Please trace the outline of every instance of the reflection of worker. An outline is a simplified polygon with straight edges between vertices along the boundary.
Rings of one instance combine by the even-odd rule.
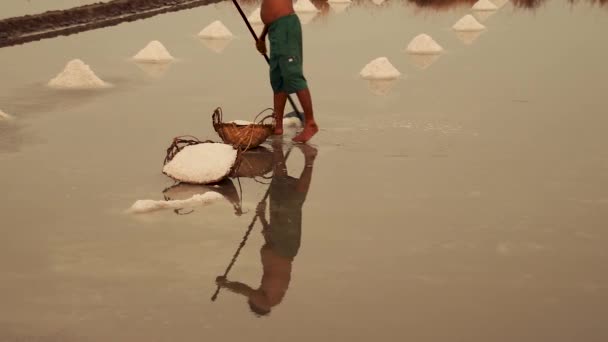
[[[274,172],[270,187],[270,222],[267,221],[265,216],[266,202],[261,202],[258,206],[257,211],[263,226],[263,234],[265,242],[260,251],[263,268],[263,275],[259,289],[254,289],[244,283],[228,281],[225,277],[217,277],[218,285],[248,297],[248,302],[251,309],[257,315],[268,315],[272,308],[281,302],[288,288],[291,277],[292,263],[300,248],[302,221],[302,208],[305,201],[312,177],[313,165],[318,150],[308,145],[298,145],[305,157],[305,166],[299,179],[291,177],[287,174],[282,148],[279,143],[274,152]]]

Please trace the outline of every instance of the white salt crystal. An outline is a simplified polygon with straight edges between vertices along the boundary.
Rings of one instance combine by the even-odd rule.
[[[236,161],[237,153],[235,149],[230,145],[219,143],[204,143],[195,145],[188,146],[183,149],[168,163],[163,167],[163,172],[169,176],[177,180],[188,183],[203,184],[215,183],[223,179],[230,171]]]
[[[233,38],[233,34],[231,32],[221,21],[217,20],[212,23],[199,32],[198,36],[202,38],[211,39],[229,39]]]
[[[360,72],[360,76],[365,79],[394,79],[398,78],[401,74],[390,62],[386,57],[379,57],[366,65]]]
[[[315,6],[315,5],[310,2],[310,0],[298,0],[293,7],[296,12],[319,12],[319,11]]]
[[[1,110],[0,111],[0,121],[8,121],[13,119],[14,118],[10,115],[6,113]]]
[[[229,123],[233,123],[237,125],[238,126],[246,126],[252,124],[253,124],[253,122],[242,120],[234,120],[232,121],[227,122]]]
[[[171,200],[167,201],[147,200],[139,200],[134,203],[128,211],[128,212],[137,214],[144,213],[166,209],[176,209],[189,208],[197,206],[209,204],[224,197],[220,193],[210,191],[203,194],[197,194],[186,200]]]
[[[460,19],[455,25],[454,23],[453,29],[457,31],[481,31],[485,29],[485,26],[479,23],[473,16],[469,14]]]
[[[59,73],[56,77],[49,81],[48,86],[56,88],[71,89],[89,89],[109,87],[111,85],[98,78],[88,65],[79,59],[75,59],[69,62],[68,62],[63,71]]]
[[[480,11],[494,11],[498,9],[498,8],[495,4],[488,0],[480,0],[474,4],[472,8],[473,10]]]
[[[248,20],[251,24],[259,24],[263,23],[261,17],[261,10],[259,6],[257,9],[256,9],[249,15]]]
[[[437,54],[442,53],[443,49],[433,38],[428,35],[423,33],[419,35],[412,39],[412,41],[408,44],[407,49],[408,52],[418,54]]]
[[[172,56],[161,42],[155,40],[150,42],[147,46],[138,52],[133,58],[134,60],[139,62],[154,63],[161,63],[173,61],[174,57]]]

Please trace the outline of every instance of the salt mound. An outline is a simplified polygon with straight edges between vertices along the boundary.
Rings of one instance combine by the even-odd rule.
[[[263,23],[261,17],[261,10],[259,6],[257,9],[256,9],[249,15],[248,20],[251,24],[259,24]]]
[[[319,10],[309,1],[311,0],[298,0],[294,6],[293,7],[296,12],[319,12]]]
[[[221,21],[217,20],[212,23],[202,30],[198,35],[199,37],[209,39],[229,39],[233,38],[233,34],[231,32]]]
[[[144,213],[166,209],[179,209],[209,204],[217,200],[225,198],[222,195],[216,192],[207,192],[203,194],[197,194],[186,200],[171,200],[167,201],[145,200],[139,200],[134,203],[128,211],[128,212],[137,214]]]
[[[237,125],[238,126],[246,126],[254,123],[252,122],[251,122],[243,120],[235,120],[227,122],[229,123],[233,123]]]
[[[474,4],[472,8],[473,10],[480,11],[494,11],[498,9],[498,8],[495,4],[488,0],[480,0]]]
[[[134,60],[139,62],[156,63],[161,63],[173,61],[174,57],[172,56],[161,42],[155,40],[150,42],[147,46],[138,52],[133,58]]]
[[[378,6],[382,5],[385,1],[386,0],[372,0],[373,3]]]
[[[473,16],[469,14],[460,19],[455,25],[454,23],[453,29],[457,31],[481,31],[485,29],[485,26],[479,23]]]
[[[398,78],[401,74],[390,62],[386,57],[381,57],[372,61],[365,66],[360,72],[360,76],[365,79],[394,79]]]
[[[236,150],[230,145],[219,143],[203,143],[186,147],[176,154],[172,160],[164,166],[163,172],[169,176],[175,179],[183,182],[199,184],[208,184],[217,182],[223,179],[231,170],[236,160],[237,154]]]
[[[1,109],[0,112],[0,121],[8,121],[13,119],[14,118],[10,115],[6,113],[4,113]]]
[[[423,33],[419,35],[412,39],[412,40],[407,47],[407,51],[411,53],[420,54],[437,54],[442,53],[443,49],[433,38],[428,35]]]
[[[62,88],[66,89],[70,88],[83,89],[87,89],[102,88],[110,86],[109,84],[98,78],[88,65],[79,59],[75,59],[69,62],[68,62],[63,71],[56,76],[56,77],[49,81],[48,86],[56,88]]]

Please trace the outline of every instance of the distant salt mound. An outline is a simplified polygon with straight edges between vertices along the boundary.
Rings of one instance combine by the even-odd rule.
[[[161,42],[155,40],[150,42],[147,46],[138,52],[132,59],[138,62],[151,63],[165,63],[173,61],[174,57],[172,56]]]
[[[217,20],[212,23],[199,32],[198,36],[202,38],[209,39],[230,39],[235,36],[231,32],[221,21]]]
[[[391,79],[397,79],[401,74],[390,62],[386,57],[380,57],[368,63],[360,72],[360,75],[362,78],[370,80],[375,79],[375,80],[382,79],[386,80]]]
[[[378,6],[382,5],[385,1],[386,0],[372,0],[373,3]]]
[[[259,6],[257,9],[256,9],[249,15],[248,20],[251,24],[261,24],[263,23],[261,17],[261,10]]]
[[[93,72],[89,66],[79,59],[75,59],[68,62],[63,71],[59,73],[56,77],[49,81],[48,86],[50,87],[64,89],[92,89],[109,87],[110,85],[102,80]]]
[[[348,2],[330,2],[329,5],[332,10],[336,13],[341,13],[345,11],[346,9],[350,7],[352,3],[350,1]]]
[[[498,9],[498,8],[495,4],[488,0],[480,0],[474,4],[472,8],[473,10],[478,11],[494,11]]]
[[[14,118],[10,115],[6,113],[1,110],[0,111],[0,122],[3,121],[9,121],[13,119]]]
[[[175,209],[190,208],[198,206],[211,204],[211,203],[224,198],[222,195],[216,192],[211,191],[203,194],[198,194],[194,195],[188,199],[182,200],[170,200],[166,201],[148,200],[139,200],[134,203],[128,211],[129,213],[138,214],[147,213],[167,209]]]
[[[309,1],[311,0],[298,0],[294,6],[293,6],[295,11],[304,13],[309,12],[319,12],[319,10],[315,7],[316,6]]]
[[[454,23],[453,29],[456,31],[481,31],[485,29],[485,26],[478,22],[473,16],[469,14],[460,19],[455,25]]]
[[[412,39],[412,41],[408,44],[407,49],[408,53],[419,54],[439,54],[444,50],[432,37],[424,33],[419,35]]]
[[[164,166],[163,172],[172,178],[183,182],[197,184],[209,184],[218,182],[228,175],[236,160],[237,154],[236,150],[230,145],[219,143],[203,143],[186,147],[176,154],[173,159]]]

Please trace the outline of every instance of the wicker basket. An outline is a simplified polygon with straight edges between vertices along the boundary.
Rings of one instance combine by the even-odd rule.
[[[237,149],[246,150],[257,147],[265,141],[273,132],[275,128],[275,122],[273,114],[264,117],[258,121],[259,117],[272,108],[268,108],[257,115],[254,120],[254,123],[247,125],[239,125],[235,123],[223,123],[223,117],[222,110],[219,106],[214,112],[212,116],[212,120],[214,129],[225,144],[229,144]]]

